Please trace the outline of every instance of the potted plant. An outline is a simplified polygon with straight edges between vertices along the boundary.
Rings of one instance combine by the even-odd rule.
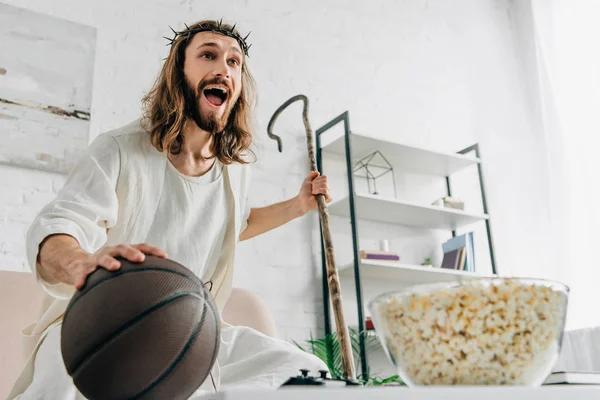
[[[327,366],[333,379],[342,378],[343,374],[342,361],[339,341],[336,333],[329,334],[322,338],[314,339],[311,332],[311,336],[304,347],[295,342],[294,343],[298,348],[304,351],[309,351],[323,361]],[[383,377],[372,375],[367,370],[367,373],[356,377],[359,382],[366,386],[400,385],[404,385],[398,375]],[[349,327],[349,331],[355,363],[355,371],[360,364],[360,355],[359,346],[361,333]],[[363,332],[367,348],[372,348],[379,345],[378,339]]]

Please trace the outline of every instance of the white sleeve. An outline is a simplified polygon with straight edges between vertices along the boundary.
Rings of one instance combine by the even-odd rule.
[[[247,228],[248,224],[248,220],[251,210],[249,202],[249,191],[251,180],[251,169],[250,165],[245,166],[247,175],[244,177],[245,181],[243,185],[244,192],[242,196],[243,201],[241,221],[241,225],[240,234]]]
[[[246,199],[245,204],[245,206],[243,212],[242,219],[242,223],[240,232],[244,232],[244,231],[248,226],[248,220],[250,213],[250,207],[248,202]]]
[[[37,260],[39,246],[46,237],[53,234],[66,234],[75,238],[83,250],[92,254],[105,244],[107,237],[107,229],[112,227],[116,222],[118,211],[118,202],[116,194],[116,186],[120,165],[120,153],[118,144],[111,135],[99,135],[71,171],[63,187],[58,193],[56,199],[44,207],[37,216],[28,230],[26,238],[26,251],[30,267],[36,275],[36,279],[49,294],[58,298],[68,298],[74,293],[74,287],[63,283],[52,285],[42,279],[37,270]]]

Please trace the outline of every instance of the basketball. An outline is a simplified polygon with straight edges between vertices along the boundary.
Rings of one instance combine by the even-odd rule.
[[[212,298],[199,279],[188,269],[174,261],[146,255],[144,263],[133,263],[118,257],[122,267],[116,272],[100,268],[88,276],[85,286],[72,297],[64,316],[61,337],[61,350],[67,371],[82,394],[89,399],[187,399],[203,383],[210,373],[218,354],[220,338],[220,317]]]

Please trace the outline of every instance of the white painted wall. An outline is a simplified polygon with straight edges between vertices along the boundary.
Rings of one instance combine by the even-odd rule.
[[[539,149],[542,142],[531,121],[518,59],[511,4],[508,0],[487,0],[384,2],[335,0],[326,2],[309,0],[300,3],[289,0],[252,2],[244,1],[89,0],[85,6],[74,0],[3,0],[8,3],[97,27],[97,49],[90,137],[123,124],[139,115],[141,96],[148,90],[167,51],[162,35],[169,35],[169,24],[177,29],[200,18],[222,18],[237,22],[242,31],[252,31],[249,63],[258,83],[257,136],[261,139],[258,163],[255,167],[252,205],[261,206],[294,196],[306,171],[306,153],[299,105],[282,115],[277,127],[284,139],[284,155],[276,153],[276,144],[266,138],[265,127],[275,108],[293,94],[306,93],[311,100],[311,121],[314,129],[344,111],[349,109],[353,131],[443,151],[456,151],[477,142],[481,144],[499,268],[505,274],[548,275],[545,265],[551,256],[544,243],[549,224],[544,199],[546,195],[546,177]],[[321,323],[319,256],[315,253],[317,219],[314,214],[239,246],[235,284],[255,290],[269,303],[284,338],[302,340]],[[64,178],[40,172],[0,167],[0,269],[24,270],[23,232],[36,211],[52,197]],[[389,237],[432,238],[429,232],[410,233],[395,227],[384,227]],[[340,243],[349,229],[346,222],[337,220],[334,230]],[[374,238],[382,230],[365,225],[365,236]],[[411,193],[411,178],[402,178],[399,188]],[[419,240],[419,253],[410,257],[424,256],[428,251]],[[465,192],[475,210],[477,197]],[[347,257],[342,244],[338,258]]]

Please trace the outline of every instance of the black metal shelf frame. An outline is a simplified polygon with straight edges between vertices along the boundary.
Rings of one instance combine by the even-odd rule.
[[[343,124],[344,132],[346,171],[347,172],[351,229],[354,259],[353,264],[358,320],[358,332],[365,332],[364,306],[362,292],[357,218],[356,207],[356,196],[354,188],[354,183],[351,146],[352,146],[349,115],[347,110],[315,131],[317,167],[320,173],[324,175],[321,142],[321,134],[341,123]],[[497,273],[495,255],[491,232],[490,221],[485,191],[482,167],[478,143],[458,152],[463,155],[470,152],[474,152],[479,161],[477,165],[478,169],[479,184],[483,206],[483,211],[488,217],[485,222],[493,275]],[[331,323],[329,289],[327,279],[325,252],[322,232],[320,229],[321,235],[322,288],[323,294],[324,328],[327,335],[332,334]],[[368,366],[366,354],[365,335],[360,335],[359,347],[361,372],[366,377],[368,370]],[[448,196],[451,196],[451,185],[450,176],[445,176]],[[451,235],[455,236],[457,232],[453,230]]]

